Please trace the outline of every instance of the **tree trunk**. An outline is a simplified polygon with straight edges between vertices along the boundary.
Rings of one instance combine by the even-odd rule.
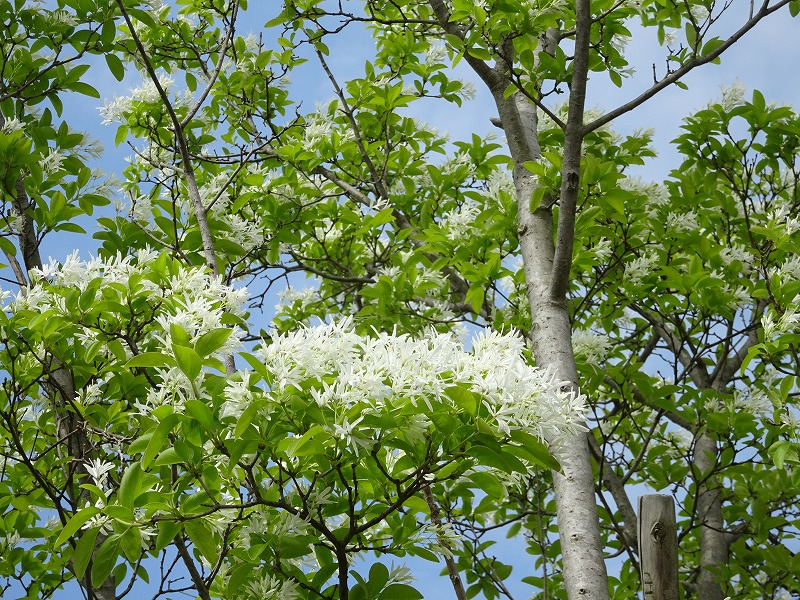
[[[551,291],[552,270],[554,253],[552,216],[549,207],[540,207],[535,213],[530,210],[531,195],[538,185],[534,177],[523,165],[524,161],[540,159],[540,149],[537,136],[538,128],[535,109],[519,93],[505,99],[501,90],[493,90],[501,121],[506,134],[514,163],[513,177],[517,194],[519,238],[526,277],[527,296],[531,306],[533,353],[538,367],[553,369],[561,380],[568,382],[577,391],[577,371],[571,344],[571,329],[565,296],[553,298]],[[564,440],[556,450],[564,473],[554,473],[558,524],[563,557],[565,585],[569,599],[590,597],[594,600],[608,599],[608,581],[602,548],[590,451],[585,433]]]
[[[699,434],[695,442],[694,460],[697,495],[695,511],[700,525],[700,572],[698,582],[698,600],[724,600],[725,593],[714,570],[728,563],[728,540],[723,528],[722,506],[718,488],[712,475],[718,451],[716,441],[705,431]]]

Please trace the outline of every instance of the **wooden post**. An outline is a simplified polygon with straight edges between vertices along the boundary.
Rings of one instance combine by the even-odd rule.
[[[674,502],[671,496],[660,494],[650,494],[639,497],[638,506],[638,541],[644,600],[678,600],[678,567],[677,532]]]

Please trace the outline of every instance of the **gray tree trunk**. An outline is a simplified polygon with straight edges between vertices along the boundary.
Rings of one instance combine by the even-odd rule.
[[[706,432],[701,432],[695,441],[694,462],[697,494],[695,512],[700,525],[700,571],[697,591],[699,600],[724,600],[725,594],[714,569],[728,564],[728,540],[723,528],[722,503],[719,494],[719,490],[714,479],[711,475],[718,452],[716,441]]]
[[[526,277],[527,296],[531,305],[533,354],[539,367],[550,367],[576,391],[578,377],[571,342],[571,329],[565,296],[552,297],[552,279],[555,248],[553,242],[553,221],[549,206],[531,212],[530,199],[537,186],[534,176],[522,166],[524,162],[541,158],[537,135],[538,125],[535,108],[519,93],[503,99],[502,90],[495,90],[495,99],[515,165],[513,175],[517,195],[519,238]],[[569,599],[590,598],[598,600],[608,599],[608,581],[601,540],[590,451],[585,433],[563,440],[557,451],[563,472],[554,474],[558,524],[564,563],[564,579]]]

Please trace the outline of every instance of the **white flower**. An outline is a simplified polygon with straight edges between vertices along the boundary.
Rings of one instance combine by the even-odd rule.
[[[306,124],[304,131],[304,140],[311,146],[315,145],[321,141],[329,138],[333,131],[333,127],[331,119],[325,115],[312,115],[307,117]]]
[[[86,463],[86,469],[88,473],[93,479],[96,486],[102,489],[108,477],[108,473],[116,467],[112,462],[106,462],[96,458],[91,461]]]
[[[81,404],[85,406],[96,402],[103,397],[100,390],[100,381],[85,385],[82,389],[78,391],[78,398]]]
[[[0,133],[5,135],[9,135],[24,128],[24,124],[16,118],[10,118],[6,119],[3,125],[0,129]]]
[[[625,265],[624,279],[634,285],[638,285],[642,283],[643,278],[654,272],[657,261],[657,257],[654,252],[647,252],[641,256],[631,260]]]
[[[136,221],[142,221],[149,222],[153,217],[150,195],[144,194],[136,197],[131,200],[129,213],[128,214],[130,219]]]
[[[698,218],[695,212],[690,210],[677,213],[671,213],[667,215],[666,222],[666,227],[668,231],[674,231],[680,233],[684,233],[693,231],[699,228]]]
[[[596,242],[592,248],[592,252],[599,263],[605,263],[610,257],[612,253],[611,241],[606,238],[602,238]]]
[[[99,513],[94,515],[90,518],[82,525],[81,529],[87,531],[99,527],[101,535],[105,534],[106,535],[112,533],[111,518],[107,514]],[[94,506],[101,509],[105,507],[103,499],[98,499]],[[90,502],[86,502],[85,508],[91,506]]]
[[[68,13],[64,10],[55,10],[47,15],[47,19],[51,25],[60,25],[75,26],[77,22],[76,18]]]
[[[763,329],[765,341],[772,339],[777,329],[777,324],[774,319],[773,311],[768,311],[762,316],[761,320],[761,324]]]
[[[12,531],[4,536],[3,538],[0,538],[0,554],[7,556],[10,551],[15,548],[21,539],[19,533],[15,531]]]
[[[352,332],[352,319],[348,318],[341,321],[274,336],[271,344],[262,346],[259,351],[266,367],[273,375],[272,391],[280,392],[290,387],[306,389],[320,407],[333,407],[339,416],[332,428],[334,435],[346,440],[356,449],[373,438],[369,431],[358,427],[366,411],[378,411],[384,403],[407,402],[423,411],[433,410],[433,402],[452,402],[446,391],[456,385],[466,386],[482,398],[499,436],[506,436],[515,429],[523,429],[543,439],[552,440],[580,429],[584,409],[583,398],[550,372],[530,367],[521,355],[525,343],[519,335],[484,332],[472,341],[472,352],[464,352],[457,335],[432,332],[417,340],[405,335],[376,333],[374,337],[362,337]],[[408,420],[405,426],[411,438],[420,438],[430,426],[427,418]],[[357,405],[362,414],[351,422],[348,410]]]
[[[699,4],[691,4],[690,11],[693,18],[698,24],[706,20],[709,16],[709,12],[707,8]]]
[[[446,56],[446,47],[442,44],[431,44],[426,49],[424,57],[424,62],[426,66],[433,66],[442,63]]]
[[[100,122],[105,125],[115,122],[124,122],[126,114],[132,110],[135,102],[139,102],[147,104],[157,104],[162,101],[158,89],[153,81],[148,79],[139,86],[130,90],[130,96],[124,97],[114,97],[111,101],[105,100],[104,106],[98,108],[104,119]],[[162,89],[166,94],[174,84],[174,80],[169,75],[161,75],[158,79]],[[175,104],[184,104],[188,101],[188,97],[184,96],[175,98]]]
[[[724,265],[729,267],[734,261],[738,261],[742,264],[741,273],[743,274],[747,274],[751,272],[753,265],[755,261],[755,257],[741,244],[733,244],[735,245],[725,247],[721,250],[719,255],[722,260]]]
[[[514,198],[516,192],[511,174],[505,169],[498,169],[492,171],[486,183],[487,187],[487,194],[489,198],[499,200],[502,194],[506,194]]]
[[[733,399],[731,403],[731,410],[738,412],[745,412],[760,417],[765,417],[772,414],[774,407],[767,395],[763,390],[755,388],[749,389],[736,389],[733,394]]]
[[[785,202],[776,203],[776,204],[767,216],[769,228],[783,235],[791,235],[800,230],[800,217],[794,214],[793,210],[789,203]]]
[[[365,438],[358,436],[355,428],[363,419],[363,415],[350,423],[347,417],[343,419],[341,424],[334,424],[334,434],[353,448],[357,455],[359,447],[367,448],[369,444],[369,440]]]
[[[782,265],[775,270],[773,272],[781,278],[785,282],[793,280],[800,280],[800,255],[796,254],[792,254],[784,261]]]
[[[223,403],[220,409],[220,419],[230,416],[238,419],[253,400],[253,396],[249,386],[250,373],[245,371],[239,371],[238,374],[241,377],[241,381],[233,380],[229,380],[224,393],[226,399]]]
[[[611,342],[607,336],[597,334],[589,330],[575,329],[572,334],[572,342],[574,354],[585,359],[589,364],[599,364],[605,360],[611,347]]]
[[[50,176],[58,172],[61,168],[64,158],[65,157],[54,148],[50,148],[47,156],[41,159],[40,165],[45,175]]]
[[[722,97],[719,103],[727,113],[728,112],[741,103],[744,97],[745,87],[737,77],[731,85],[725,85],[721,86],[721,93]],[[714,102],[709,103],[709,107],[713,106]]]
[[[449,240],[456,241],[463,239],[473,231],[475,224],[474,222],[480,211],[478,206],[473,202],[467,201],[458,208],[449,211],[443,214],[440,226]]]
[[[294,581],[290,579],[286,579],[282,580],[276,577],[269,575],[265,575],[257,579],[249,582],[244,586],[244,591],[237,595],[237,599],[246,600],[293,600],[299,597],[298,584]]]

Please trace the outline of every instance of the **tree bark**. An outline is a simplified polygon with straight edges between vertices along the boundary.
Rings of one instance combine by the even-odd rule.
[[[694,468],[697,493],[695,512],[700,525],[700,572],[698,580],[698,600],[724,600],[725,594],[714,569],[727,564],[728,560],[728,543],[727,536],[723,529],[722,503],[718,486],[711,474],[715,466],[715,461],[718,454],[717,444],[708,432],[702,431],[696,439],[694,454]]]
[[[538,126],[535,110],[520,111],[519,106],[523,101],[517,93],[508,98],[503,98],[503,90],[496,88],[493,92],[514,162],[513,177],[517,194],[519,238],[526,278],[527,296],[531,305],[533,354],[539,367],[552,369],[577,392],[578,375],[571,344],[571,328],[565,295],[554,297],[551,291],[555,247],[553,243],[553,222],[549,207],[539,207],[535,212],[531,211],[530,200],[537,183],[533,175],[523,166],[524,162],[539,159],[541,155],[537,136]],[[608,579],[602,548],[590,453],[587,434],[579,434],[562,441],[556,450],[564,473],[554,473],[558,524],[564,563],[564,580],[569,599],[590,597],[597,600],[608,599]]]

